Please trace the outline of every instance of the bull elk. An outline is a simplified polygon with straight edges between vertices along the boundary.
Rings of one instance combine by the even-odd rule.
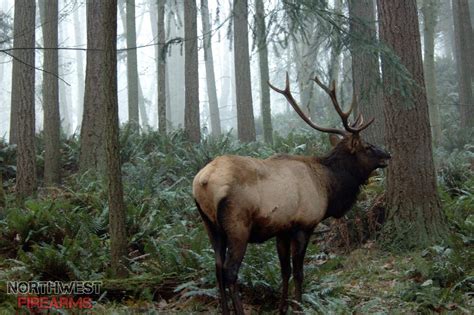
[[[300,108],[291,93],[287,73],[285,90],[281,90],[268,83],[273,90],[283,95],[298,114],[307,124],[318,131],[339,135],[339,143],[324,157],[277,155],[264,160],[247,157],[226,155],[218,157],[198,172],[193,181],[193,195],[215,253],[215,265],[222,313],[229,314],[226,288],[228,288],[236,314],[244,314],[237,286],[238,271],[244,256],[248,243],[260,243],[276,236],[276,245],[281,267],[282,290],[279,308],[280,313],[286,313],[288,308],[288,284],[292,267],[295,284],[295,298],[297,302],[302,302],[303,261],[310,236],[318,223],[329,217],[340,218],[351,208],[361,187],[374,169],[386,167],[391,155],[384,150],[363,141],[359,134],[371,124],[374,119],[364,123],[361,114],[351,125],[348,120],[354,101],[348,111],[344,112],[338,102],[334,81],[330,87],[326,86],[316,77],[314,81],[329,95],[333,105],[341,119],[345,130],[318,126],[309,119]]]

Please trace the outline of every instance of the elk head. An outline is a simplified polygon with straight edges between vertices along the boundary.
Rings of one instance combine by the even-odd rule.
[[[352,167],[357,164],[358,171],[363,176],[370,174],[374,169],[386,167],[388,161],[391,157],[389,153],[378,147],[364,141],[360,136],[360,132],[364,130],[372,124],[375,118],[370,119],[369,121],[364,123],[364,119],[361,112],[353,123],[349,123],[349,118],[356,101],[354,96],[350,107],[347,111],[343,111],[338,101],[336,93],[335,81],[332,82],[331,87],[324,85],[317,76],[312,80],[328,94],[336,111],[340,117],[345,130],[334,128],[321,127],[312,122],[310,118],[304,114],[294,98],[290,90],[289,77],[287,72],[285,89],[282,90],[277,88],[268,82],[269,86],[275,91],[283,95],[299,116],[311,127],[319,131],[331,134],[330,140],[334,147],[332,153],[336,155],[352,156],[352,159],[343,159]]]

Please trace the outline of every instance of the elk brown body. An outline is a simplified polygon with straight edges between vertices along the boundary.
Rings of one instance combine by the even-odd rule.
[[[236,314],[244,314],[237,287],[237,275],[248,244],[263,242],[275,236],[277,240],[277,250],[280,262],[283,282],[279,309],[280,313],[286,313],[288,306],[288,284],[292,268],[295,285],[295,299],[301,303],[303,276],[303,261],[310,236],[317,224],[327,217],[340,217],[351,208],[361,187],[375,169],[385,167],[390,156],[387,152],[363,141],[358,134],[374,120],[364,124],[361,115],[351,126],[347,121],[350,111],[344,113],[337,102],[334,83],[331,89],[325,86],[315,77],[316,83],[322,87],[330,96],[337,111],[341,117],[346,131],[316,126],[303,113],[293,98],[289,89],[288,75],[286,90],[280,90],[270,85],[276,91],[283,94],[296,111],[309,125],[318,130],[343,136],[331,151],[324,157],[277,155],[264,160],[238,156],[220,156],[204,167],[195,177],[193,183],[193,195],[207,231],[215,253],[216,271],[222,310],[225,315],[229,313],[226,288],[230,289],[230,294]]]

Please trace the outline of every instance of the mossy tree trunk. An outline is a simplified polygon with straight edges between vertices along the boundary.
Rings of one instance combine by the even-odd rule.
[[[32,68],[35,64],[35,49],[19,49],[13,51],[14,58],[12,70],[11,125],[14,128],[10,130],[10,144],[17,143],[17,156],[16,187],[17,199],[21,202],[24,198],[33,194],[37,188],[36,168],[35,135],[35,70]],[[35,47],[35,12],[36,8],[35,1],[25,0],[15,0],[14,25],[14,37],[13,48],[31,48]]]
[[[105,113],[103,107],[101,93],[101,84],[104,82],[100,79],[102,75],[102,65],[104,61],[104,49],[103,26],[101,23],[103,19],[100,5],[100,1],[88,1],[86,5],[87,17],[87,54],[83,114],[81,127],[80,142],[79,168],[81,173],[88,171],[98,171],[99,174],[103,174],[105,170],[105,145],[104,141],[105,127]]]
[[[217,95],[215,78],[214,67],[214,62],[212,48],[211,37],[210,14],[209,15],[208,0],[201,0],[201,12],[203,31],[203,41],[205,61],[206,74],[207,90],[209,106],[210,117],[211,127],[211,133],[213,137],[217,136],[221,134],[221,130],[219,109]]]
[[[167,98],[166,94],[167,88],[166,61],[165,43],[166,39],[165,24],[165,4],[166,0],[158,0],[157,28],[158,42],[156,58],[157,58],[157,81],[158,97],[157,101],[158,111],[158,125],[160,133],[166,134],[170,121],[168,121],[167,117],[170,113],[167,110]]]
[[[474,53],[473,51],[474,43],[472,43],[472,26],[469,11],[469,5],[467,0],[452,0],[453,18],[454,23],[455,53],[458,74],[459,98],[461,128],[467,128],[474,127],[474,97],[472,89],[472,85],[474,66]]]
[[[135,8],[135,0],[126,0],[126,23],[125,31],[126,29],[127,52],[127,67],[128,105],[129,123],[136,132],[139,128],[139,114],[138,99],[139,95],[138,88],[138,70],[137,61],[136,38]]]
[[[50,48],[44,51],[44,60],[43,67],[48,73],[43,73],[43,99],[44,121],[44,180],[45,186],[54,186],[60,183],[60,122],[59,91],[58,78],[52,75],[51,73],[58,74],[58,2],[55,0],[43,0],[39,2],[43,35],[44,47]]]
[[[73,109],[72,92],[64,82],[59,81],[59,101],[60,121],[60,125],[65,134],[70,135],[75,131],[72,130],[73,122],[73,115],[75,114]],[[65,78],[70,71],[70,60],[67,52],[63,50],[58,50],[58,72],[60,78]],[[69,36],[66,23],[58,23],[58,43],[64,43]],[[64,11],[64,7],[59,6],[58,12],[62,12],[63,9]],[[58,1],[59,4],[67,5],[66,3]]]
[[[423,0],[422,8],[421,10],[423,17],[423,24],[424,58],[423,62],[424,68],[426,91],[429,107],[431,127],[434,143],[438,144],[441,137],[441,130],[438,105],[436,91],[435,58],[434,52],[435,44],[435,29],[438,17],[438,10],[440,5],[439,0]]]
[[[387,182],[386,204],[388,215],[385,227],[383,231],[385,239],[398,247],[407,248],[425,246],[441,240],[445,237],[447,232],[445,220],[441,210],[440,200],[437,191],[436,179],[432,153],[432,145],[429,121],[428,104],[424,88],[423,68],[421,54],[421,48],[416,0],[396,1],[377,0],[380,25],[380,39],[391,49],[398,59],[390,58],[386,55],[382,56],[385,116],[385,139],[392,156],[388,169]],[[393,62],[399,62],[405,67],[414,82],[404,92],[399,88],[393,88],[400,86],[400,74],[395,71]]]
[[[200,123],[199,100],[199,84],[198,61],[197,28],[197,15],[196,0],[187,0],[184,6],[185,41],[185,131],[189,140],[196,143],[200,143]]]
[[[256,141],[256,136],[251,88],[250,64],[248,36],[248,0],[234,0],[233,4],[234,30],[233,39],[234,37],[234,60],[235,82],[236,95],[237,115],[237,125],[238,137],[240,141],[247,142]]]
[[[269,80],[269,73],[268,56],[266,27],[265,20],[265,12],[263,0],[255,0],[255,10],[256,14],[255,19],[257,38],[259,65],[260,85],[260,92],[261,112],[263,127],[263,133],[265,142],[269,143],[273,143],[273,132],[271,116],[270,93],[268,84]]]
[[[353,90],[357,103],[357,107],[353,114],[362,113],[367,120],[375,116],[375,120],[371,127],[364,131],[364,136],[368,142],[377,145],[384,145],[383,97],[381,88],[379,64],[379,53],[372,51],[368,48],[376,43],[375,7],[374,0],[349,0],[350,28],[353,39],[351,43]]]
[[[83,56],[84,52],[80,50],[76,50],[75,55],[76,53],[76,63],[77,85],[78,105],[77,114],[78,120],[78,124],[81,123],[80,119],[83,114],[84,90],[84,86],[85,82],[84,77],[84,69]],[[83,37],[83,31],[77,26],[81,25],[79,14],[83,9],[79,7],[73,13],[73,21],[75,26],[74,29],[74,34],[75,46],[79,47],[84,44]]]
[[[117,32],[117,0],[112,0],[104,1],[100,0],[96,0],[99,4],[102,20],[98,21],[103,24],[103,63],[101,66],[102,74],[100,78],[101,84],[100,83],[101,100],[104,107],[106,127],[105,136],[108,191],[109,217],[109,228],[111,248],[111,264],[114,275],[121,277],[126,275],[126,269],[127,239],[125,209],[121,171],[119,140],[119,124],[117,90],[117,52],[116,48]]]

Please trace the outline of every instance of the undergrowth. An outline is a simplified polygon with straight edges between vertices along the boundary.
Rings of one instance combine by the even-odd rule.
[[[152,308],[158,307],[170,311],[215,311],[218,292],[215,287],[214,255],[191,196],[191,183],[195,173],[219,154],[236,154],[265,158],[277,153],[313,155],[330,150],[326,138],[316,138],[312,132],[289,133],[284,137],[275,134],[273,145],[259,143],[241,144],[229,135],[204,139],[200,145],[190,144],[181,131],[162,136],[151,130],[136,134],[124,127],[120,136],[124,191],[127,213],[129,279],[110,278],[107,198],[104,181],[93,174],[77,174],[79,147],[77,138],[64,139],[63,146],[64,183],[59,189],[40,192],[37,197],[26,201],[24,207],[17,207],[12,192],[14,173],[14,147],[0,145],[0,156],[6,191],[5,206],[0,213],[0,280],[102,280],[106,293],[95,308],[100,311],[121,310],[125,307]],[[344,219],[328,224],[332,232],[320,231],[316,241],[309,246],[305,266],[306,281],[303,310],[319,314],[389,312],[406,308],[416,312],[467,309],[472,301],[473,282],[474,182],[470,162],[472,147],[441,154],[443,162],[439,172],[440,191],[446,215],[452,231],[451,244],[397,256],[382,251],[376,247],[377,233],[383,221],[383,173],[373,177],[360,195],[358,204]],[[239,276],[245,301],[257,312],[273,311],[278,301],[281,277],[274,241],[249,246]],[[5,281],[0,282],[0,301],[8,309],[14,309],[15,301],[5,294]],[[395,281],[383,295],[372,291],[380,282]],[[359,256],[352,250],[365,245],[366,256]],[[42,157],[41,142],[39,138],[38,160]],[[358,282],[374,282],[372,287]],[[387,259],[392,265],[384,269]]]

